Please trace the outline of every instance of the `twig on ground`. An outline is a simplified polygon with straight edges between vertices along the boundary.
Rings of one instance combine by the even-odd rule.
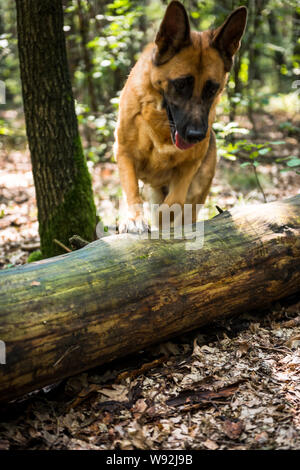
[[[67,252],[72,252],[72,250],[65,246],[63,243],[56,239],[53,239],[53,243],[54,242],[59,246],[65,250]]]

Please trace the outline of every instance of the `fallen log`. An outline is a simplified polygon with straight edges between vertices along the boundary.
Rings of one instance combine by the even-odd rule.
[[[223,318],[246,311],[267,307],[270,303],[300,290],[300,196],[281,202],[249,206],[223,213],[204,223],[204,246],[187,250],[187,239],[165,240],[146,240],[133,235],[112,236],[96,241],[77,251],[57,257],[0,272],[0,335],[3,359],[5,351],[6,364],[0,364],[0,400],[5,401],[82,371],[139,350],[152,344],[193,329],[218,318]],[[186,235],[191,237],[191,225]]]

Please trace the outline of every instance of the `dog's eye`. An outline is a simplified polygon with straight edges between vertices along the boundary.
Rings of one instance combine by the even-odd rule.
[[[219,84],[211,80],[207,80],[203,89],[203,90],[202,94],[204,99],[212,98],[216,93],[219,88]]]
[[[186,81],[184,79],[182,80],[178,80],[174,82],[174,87],[175,85],[176,90],[180,91],[184,89],[186,85]]]
[[[186,95],[187,94],[192,94],[193,88],[194,79],[191,75],[187,77],[179,78],[171,81],[171,82],[177,93]]]

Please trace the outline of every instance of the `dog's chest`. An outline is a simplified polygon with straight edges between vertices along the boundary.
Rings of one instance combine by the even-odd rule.
[[[142,126],[140,127],[136,163],[136,170],[138,178],[155,186],[168,184],[171,180],[176,168],[186,161],[188,159],[193,158],[193,151],[185,152],[177,149],[171,141],[169,127],[167,132],[157,132],[157,129],[144,121]]]
[[[140,153],[140,158],[136,162],[136,170],[138,178],[145,182],[155,186],[160,185],[168,184],[172,178],[172,176],[174,169],[174,165],[172,165],[172,158],[168,155],[162,155],[154,148],[146,155],[142,150]]]
[[[136,171],[139,179],[154,186],[160,186],[169,184],[178,166],[186,160],[189,156],[183,152],[178,152],[172,143],[167,138],[165,142],[161,141],[158,143],[150,139],[149,140],[143,139],[143,144],[139,149],[139,157],[136,161]]]

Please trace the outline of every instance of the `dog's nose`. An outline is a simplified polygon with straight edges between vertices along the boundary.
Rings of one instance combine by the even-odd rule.
[[[206,135],[207,129],[196,129],[192,127],[188,127],[186,131],[186,138],[189,142],[193,142],[194,143],[199,142],[204,139]]]

